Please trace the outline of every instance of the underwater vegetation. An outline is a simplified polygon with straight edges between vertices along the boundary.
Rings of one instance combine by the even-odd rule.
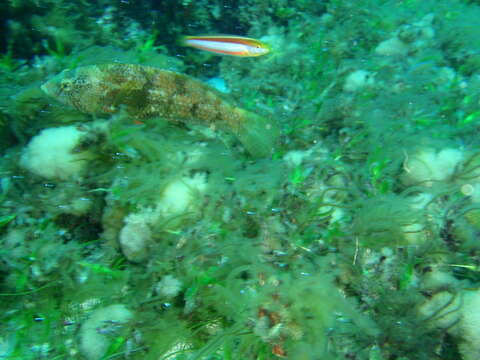
[[[480,4],[476,1],[446,0],[367,0],[187,1],[145,2],[14,0],[0,4],[1,27],[7,36],[0,40],[0,299],[0,359],[36,359],[257,360],[292,359],[299,360],[478,360],[480,352],[480,144],[478,136],[480,120]],[[180,37],[202,35],[230,34],[255,39],[271,51],[259,57],[229,57],[182,47]]]

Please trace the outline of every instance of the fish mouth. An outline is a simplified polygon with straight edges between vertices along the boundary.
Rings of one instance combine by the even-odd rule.
[[[50,96],[54,96],[54,88],[53,84],[49,81],[46,82],[40,86],[41,90],[46,94]]]
[[[61,84],[54,80],[49,80],[40,86],[40,87],[43,92],[47,95],[61,101],[62,94],[63,92]]]
[[[47,93],[47,83],[45,83],[40,86],[40,87],[43,92]]]

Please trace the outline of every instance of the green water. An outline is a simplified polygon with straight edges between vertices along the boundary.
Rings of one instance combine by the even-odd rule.
[[[0,359],[47,359],[264,360],[285,358],[296,360],[475,360],[480,359],[480,323],[475,317],[480,305],[480,154],[478,129],[480,122],[480,3],[476,1],[285,0],[211,1],[95,1],[11,0],[0,4],[3,37],[0,41],[0,190]],[[262,143],[263,118],[281,132],[272,150],[254,158],[243,145],[244,137],[220,125],[156,118],[139,119],[107,102],[103,114],[85,114],[46,95],[39,86],[65,69],[114,62],[150,66],[186,74],[200,81],[218,85],[218,99],[252,113],[249,139]],[[269,54],[257,57],[224,56],[179,45],[180,35],[229,34],[258,39],[272,48]]]

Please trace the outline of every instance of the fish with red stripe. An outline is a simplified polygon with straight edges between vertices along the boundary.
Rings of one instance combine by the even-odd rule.
[[[181,43],[183,45],[219,54],[243,57],[255,57],[264,55],[270,53],[270,47],[266,44],[258,40],[246,37],[227,35],[212,35],[210,36],[186,36],[182,38]]]

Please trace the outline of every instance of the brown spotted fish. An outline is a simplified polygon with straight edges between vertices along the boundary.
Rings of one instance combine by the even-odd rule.
[[[269,120],[237,107],[224,100],[219,92],[207,85],[186,75],[141,65],[115,63],[80,67],[72,70],[65,70],[41,86],[42,90],[64,104],[70,105],[83,112],[91,114],[113,114],[124,109],[133,120],[140,120],[155,117],[160,117],[172,122],[194,123],[228,130],[234,133],[249,152],[255,157],[265,157],[272,154],[278,133],[276,126]]]

